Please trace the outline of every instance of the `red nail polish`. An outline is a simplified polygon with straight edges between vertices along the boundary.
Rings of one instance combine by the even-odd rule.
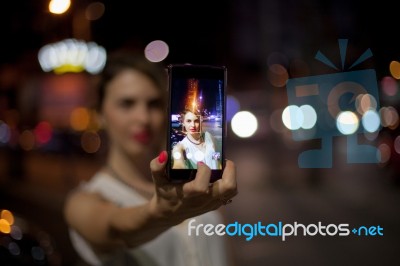
[[[167,156],[166,151],[163,151],[159,154],[158,159],[159,163],[161,164],[165,162],[167,158]]]
[[[199,160],[198,165],[204,165],[204,162],[200,161]]]

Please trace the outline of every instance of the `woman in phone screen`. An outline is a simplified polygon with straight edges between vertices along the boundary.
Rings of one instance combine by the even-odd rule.
[[[216,145],[214,137],[207,131],[203,132],[201,128],[202,119],[201,115],[194,111],[188,110],[184,110],[181,115],[183,130],[187,135],[178,143],[174,146],[172,151],[173,163],[173,169],[197,169],[197,162],[203,162],[211,169],[222,169],[220,159],[220,152],[216,152]]]

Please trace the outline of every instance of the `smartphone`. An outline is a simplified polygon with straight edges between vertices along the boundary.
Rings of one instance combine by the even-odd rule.
[[[168,177],[171,182],[186,182],[194,179],[197,171],[197,164],[201,162],[207,165],[211,170],[211,176],[210,183],[214,182],[222,177],[222,173],[225,166],[225,157],[224,150],[226,131],[226,102],[227,68],[222,66],[183,64],[172,64],[167,66],[169,87],[167,150],[169,153],[169,159],[167,165],[167,173]]]

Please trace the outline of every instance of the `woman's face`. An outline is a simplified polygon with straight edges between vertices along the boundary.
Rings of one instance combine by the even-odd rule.
[[[102,109],[102,117],[112,145],[130,155],[139,155],[150,148],[153,148],[162,141],[164,123],[165,123],[161,92],[149,78],[140,72],[133,70],[124,70],[115,77],[107,84]]]
[[[192,134],[195,133],[199,133],[200,131],[200,117],[191,112],[187,112],[184,116],[183,124],[185,128],[185,131]]]

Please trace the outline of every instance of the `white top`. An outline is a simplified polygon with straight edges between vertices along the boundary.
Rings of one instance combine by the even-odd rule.
[[[209,132],[205,132],[204,137],[205,151],[203,152],[199,147],[199,145],[194,144],[189,140],[187,136],[180,141],[185,151],[186,165],[187,169],[197,169],[197,162],[201,161],[205,163],[210,169],[220,169],[219,164],[220,156],[216,157],[213,156],[217,155],[215,145],[211,135]]]
[[[195,236],[193,230],[191,236],[188,235],[188,230],[187,221],[184,222],[167,230],[154,239],[136,248],[132,249],[119,250],[111,255],[106,256],[95,253],[88,242],[72,228],[69,229],[70,237],[73,246],[80,256],[88,263],[95,266],[102,265],[125,265],[134,266],[138,265],[155,266],[227,266],[226,251],[223,237],[218,235],[208,236],[202,234]],[[101,195],[107,200],[124,207],[142,205],[148,200],[144,198],[132,188],[127,186],[119,180],[108,175],[109,174],[99,172],[89,181],[82,184],[79,188],[86,191],[95,192]],[[222,222],[222,217],[220,213],[216,211],[212,211],[199,216],[195,217],[196,221],[193,225],[209,223],[215,225]]]

